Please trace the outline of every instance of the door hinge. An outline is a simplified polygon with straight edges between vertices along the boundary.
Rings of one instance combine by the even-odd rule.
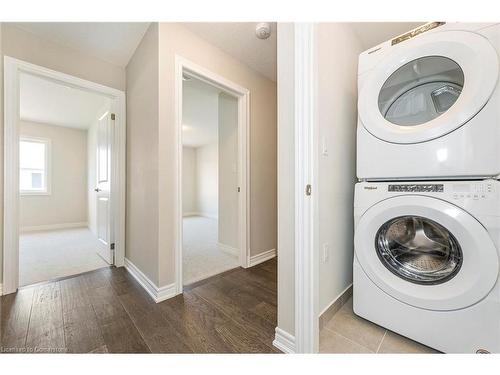
[[[240,192],[241,190],[239,186],[237,189],[237,192]]]
[[[307,184],[306,187],[305,192],[307,196],[310,196],[312,192],[312,188],[310,184]]]
[[[113,113],[111,113],[111,120],[113,120],[114,121],[116,117],[117,116]]]
[[[115,250],[115,243],[111,243],[110,246],[110,248],[111,250]]]

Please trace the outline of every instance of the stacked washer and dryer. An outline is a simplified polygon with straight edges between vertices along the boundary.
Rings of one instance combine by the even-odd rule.
[[[355,314],[400,334],[443,352],[451,353],[500,352],[500,291],[499,270],[500,236],[500,96],[499,79],[500,24],[431,23],[362,53],[359,58],[358,85],[357,174],[359,181],[355,188],[355,252],[353,270],[353,306]]]

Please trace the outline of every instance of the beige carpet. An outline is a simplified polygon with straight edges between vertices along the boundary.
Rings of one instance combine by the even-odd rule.
[[[183,218],[183,284],[187,285],[204,279],[239,266],[238,257],[229,254],[220,250],[217,245],[218,231],[218,223],[216,219],[197,216],[191,216]]]
[[[24,233],[20,235],[20,258],[19,262],[20,274],[20,285],[22,286],[66,276],[82,273],[107,266],[107,264],[101,257],[97,255],[96,250],[101,244],[88,228],[76,228],[54,231],[44,231]]]

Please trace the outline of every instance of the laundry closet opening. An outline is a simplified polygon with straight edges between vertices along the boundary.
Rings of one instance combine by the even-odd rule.
[[[239,240],[239,197],[238,138],[238,98],[222,89],[188,74],[184,72],[182,80],[182,255],[183,285],[188,285],[239,266],[240,245]]]

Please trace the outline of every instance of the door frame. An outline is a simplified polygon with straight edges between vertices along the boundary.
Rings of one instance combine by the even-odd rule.
[[[294,75],[295,87],[294,93],[295,107],[294,137],[295,145],[295,257],[295,353],[317,353],[319,349],[319,179],[318,167],[319,131],[317,107],[317,82],[318,78],[317,63],[317,29],[315,23],[296,23],[294,37],[295,59],[295,71]]]
[[[126,153],[126,110],[125,93],[119,90],[10,57],[5,55],[4,61],[4,201],[3,228],[4,232],[3,247],[4,251],[3,268],[3,294],[15,293],[19,286],[19,156],[19,143],[20,73],[26,73],[54,81],[64,85],[102,94],[112,99],[111,110],[116,114],[115,118],[113,136],[111,144],[112,151],[111,194],[112,233],[114,233],[115,253],[115,266],[124,266],[125,250],[125,225]]]
[[[182,112],[183,104],[182,100],[183,90],[183,74],[187,74],[192,77],[216,87],[238,99],[238,180],[240,189],[239,204],[239,265],[244,268],[250,267],[250,247],[249,243],[250,223],[249,211],[250,191],[249,140],[250,108],[250,91],[243,87],[179,55],[175,55],[175,113],[177,186],[176,193],[176,215],[175,224],[176,228],[175,273],[176,294],[183,293],[182,268],[183,226],[182,193]]]

